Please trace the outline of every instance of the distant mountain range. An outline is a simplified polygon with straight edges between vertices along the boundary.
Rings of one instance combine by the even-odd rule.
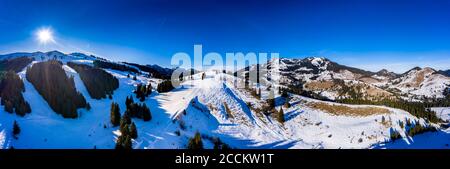
[[[414,68],[402,74],[398,74],[385,70],[373,72],[339,64],[322,57],[310,57],[302,59],[290,59],[284,58],[272,60],[260,67],[271,67],[278,63],[280,77],[269,77],[279,79],[280,85],[270,82],[265,69],[260,70],[264,78],[254,81],[245,88],[238,88],[234,83],[246,81],[247,74],[258,70],[258,65],[252,65],[239,71],[226,73],[222,70],[209,70],[201,72],[193,69],[180,69],[184,72],[191,71],[196,73],[188,78],[178,78],[182,87],[175,89],[168,80],[176,69],[162,67],[156,64],[147,65],[125,62],[116,62],[90,55],[79,53],[64,54],[58,51],[51,52],[17,53],[0,56],[0,149],[78,148],[123,149],[179,149],[197,147],[212,149],[254,149],[291,148],[306,149],[329,148],[337,149],[344,148],[448,148],[450,132],[446,125],[450,119],[448,115],[450,111],[448,98],[450,79],[447,71],[437,71],[431,68]],[[384,98],[390,98],[382,102],[372,102]],[[274,87],[282,90],[273,92]]]
[[[381,98],[401,97],[410,100],[420,100],[428,98],[440,98],[444,97],[444,92],[450,85],[449,70],[445,71],[437,71],[428,67],[423,68],[415,67],[408,71],[402,74],[397,74],[384,69],[377,72],[373,72],[338,64],[326,58],[320,57],[310,57],[302,59],[294,59],[282,58],[278,60],[273,60],[268,63],[270,65],[276,62],[280,63],[281,84],[285,86],[292,86],[312,92],[331,100],[335,100],[339,98],[347,98],[358,93],[362,97],[370,99]],[[243,77],[248,71],[257,71],[257,66],[254,65],[238,71],[237,74]],[[261,68],[265,68],[268,64],[263,64]]]
[[[438,71],[428,67],[423,68],[415,67],[401,74],[397,74],[384,69],[377,72],[373,72],[360,69],[339,64],[323,57],[308,57],[303,59],[295,59],[283,58],[268,62],[269,65],[276,61],[280,63],[281,84],[288,86],[293,86],[300,87],[306,91],[310,91],[331,100],[335,100],[339,98],[347,98],[356,93],[368,98],[378,98],[399,96],[409,100],[414,99],[421,100],[427,98],[440,98],[444,97],[444,92],[450,85],[450,70],[440,70]],[[75,60],[107,60],[91,55],[86,55],[82,53],[75,53],[67,54],[57,51],[49,51],[51,52],[16,53],[0,55],[0,60],[8,59],[23,56],[33,57],[36,60],[58,59],[64,62]],[[112,62],[136,68],[151,75],[156,78],[169,79],[175,68],[165,68],[156,64],[142,65],[134,63],[122,62]],[[241,76],[250,71],[256,71],[257,64],[235,72]],[[194,73],[200,72],[192,68],[190,71]],[[263,67],[268,65],[264,63]],[[189,70],[182,70],[185,72]]]

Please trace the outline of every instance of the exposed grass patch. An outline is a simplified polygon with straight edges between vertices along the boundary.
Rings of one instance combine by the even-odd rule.
[[[313,103],[308,103],[307,106],[312,108],[321,110],[328,113],[335,115],[354,116],[369,116],[379,114],[387,114],[391,112],[388,109],[376,107],[351,107],[343,105],[338,105],[330,104],[319,102],[311,102]]]

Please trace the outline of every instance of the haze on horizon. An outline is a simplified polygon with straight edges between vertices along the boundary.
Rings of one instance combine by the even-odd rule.
[[[134,62],[146,64],[156,64],[169,67],[171,56],[178,52],[193,53],[193,45],[203,44],[203,53],[217,52],[223,55],[228,52],[279,52],[281,57],[300,58],[311,56],[322,56],[341,64],[371,71],[386,69],[398,73],[402,73],[416,66],[438,69],[450,69],[450,10],[450,1],[438,1],[430,2],[425,0],[399,1],[376,0],[300,1],[260,1],[246,0],[238,3],[222,1],[168,1],[152,0],[148,1],[136,0],[93,1],[83,0],[64,1],[48,0],[39,1],[25,0],[2,0],[0,4],[0,54],[19,52],[29,52],[58,50],[66,53],[77,52],[92,54],[112,60]],[[40,43],[35,34],[44,28],[52,29],[54,43]]]

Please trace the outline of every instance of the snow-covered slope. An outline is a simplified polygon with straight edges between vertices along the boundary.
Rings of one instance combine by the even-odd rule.
[[[410,95],[410,97],[415,96],[422,96],[431,98],[434,97],[439,98],[444,97],[443,93],[446,88],[450,87],[450,78],[441,74],[437,73],[438,72],[431,68],[418,68],[418,67],[408,71],[398,78],[393,80],[390,84],[390,88],[394,88],[398,89],[403,93]]]
[[[77,53],[65,54],[61,52],[57,51],[51,51],[47,52],[37,52],[29,53],[23,52],[0,55],[0,60],[9,59],[20,57],[30,57],[34,58],[35,61],[43,61],[51,59],[57,59],[65,63],[69,61],[76,60],[82,61],[85,60],[91,60],[91,61],[96,59],[96,57],[92,55],[86,55],[82,53]]]
[[[235,87],[234,83],[236,77],[214,71],[207,71],[205,80],[201,78],[201,73],[194,75],[192,79],[185,81],[182,86],[166,93],[159,93],[155,91],[144,101],[149,108],[153,117],[151,121],[146,122],[140,119],[133,118],[138,130],[138,138],[133,140],[133,148],[167,148],[171,149],[186,148],[189,139],[197,132],[201,133],[205,148],[213,148],[215,138],[234,148],[392,148],[406,148],[415,143],[416,137],[421,141],[421,135],[412,138],[406,137],[405,130],[399,123],[406,123],[406,120],[417,121],[422,125],[433,125],[402,110],[379,106],[363,105],[348,105],[322,101],[292,94],[289,108],[283,107],[286,122],[280,123],[273,114],[266,114],[256,110],[262,107],[269,94],[267,90],[263,90],[261,99],[254,98],[248,90]],[[115,90],[112,99],[106,99],[96,100],[91,98],[77,72],[66,65],[62,65],[68,76],[74,76],[76,89],[83,94],[92,107],[89,111],[85,109],[79,109],[79,119],[66,119],[52,111],[48,104],[30,83],[25,79],[26,68],[18,74],[23,79],[25,86],[24,99],[31,104],[32,113],[22,117],[5,112],[4,107],[0,105],[0,148],[114,148],[116,139],[120,134],[119,127],[113,127],[110,122],[110,106],[113,101],[118,103],[122,114],[126,110],[125,101],[126,97],[131,95],[138,102],[136,97],[132,92],[137,84],[142,83],[146,84],[151,83],[154,87],[163,80],[150,78],[144,74],[137,75],[136,80],[127,76],[129,72],[105,69],[119,80],[119,88]],[[429,134],[429,138],[434,138],[439,145],[449,143],[448,137],[450,130],[440,130]],[[334,72],[327,69],[328,63],[324,58],[317,58],[307,60],[320,72]],[[392,144],[384,142],[389,141],[392,130],[397,131],[405,138]],[[21,132],[16,140],[12,135],[12,126],[14,119],[20,124]],[[73,57],[71,61],[88,64],[92,64],[92,59]],[[282,109],[283,99],[276,93],[276,110]],[[357,76],[350,70],[343,70],[342,76]],[[330,109],[343,109],[341,113],[329,112]],[[318,78],[327,78],[326,73]],[[435,145],[430,148],[443,148]],[[225,104],[231,111],[226,111]],[[289,66],[284,64],[284,69]],[[41,60],[37,59],[33,64]]]
[[[376,99],[382,97],[390,97],[394,95],[407,95],[416,99],[433,98],[442,98],[444,90],[450,86],[450,77],[443,75],[446,73],[439,72],[429,68],[415,68],[401,75],[389,71],[384,69],[377,72],[372,72],[359,69],[338,64],[322,57],[309,57],[302,59],[294,59],[284,58],[271,60],[268,64],[261,64],[262,69],[275,62],[279,62],[280,66],[281,79],[280,83],[286,86],[291,85],[299,85],[305,89],[311,91],[329,99],[334,100],[338,97],[350,97],[344,92],[350,89],[357,89],[368,98]],[[252,66],[238,71],[238,74],[243,77],[245,73],[258,70],[256,66]]]

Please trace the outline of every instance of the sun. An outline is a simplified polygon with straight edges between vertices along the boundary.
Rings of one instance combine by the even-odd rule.
[[[54,42],[53,33],[51,29],[49,28],[41,28],[43,29],[39,29],[36,34],[38,41],[42,44],[46,44],[50,42]]]

